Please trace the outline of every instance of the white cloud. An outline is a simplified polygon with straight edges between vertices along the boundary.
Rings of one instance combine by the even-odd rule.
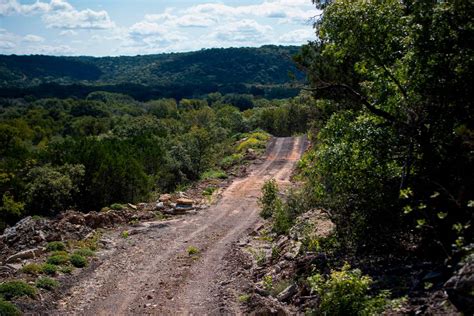
[[[3,0],[0,4],[0,15],[14,15],[12,14],[27,15],[43,14],[54,11],[75,10],[67,1],[63,0],[51,0],[49,3],[47,2],[36,1],[35,3],[31,4],[22,4],[15,0]]]
[[[132,48],[137,48],[140,53],[150,53],[166,50],[166,48],[175,43],[181,42],[190,40],[185,35],[178,31],[170,29],[165,26],[154,22],[144,21],[135,24],[131,26],[126,37],[122,45],[123,47]]]
[[[48,2],[42,2],[38,0],[32,4],[22,4],[17,1],[19,0],[0,0],[0,15],[41,15],[47,27],[65,29],[107,29],[112,28],[116,25],[111,20],[106,10],[96,11],[90,9],[80,10],[75,9],[74,7],[65,0],[51,0]]]
[[[5,40],[1,40],[0,38],[0,49],[8,51],[16,47],[16,43],[15,45],[13,42]]]
[[[262,0],[260,4],[231,6],[221,3],[202,3],[184,9],[168,8],[164,11],[145,15],[144,19],[136,23],[129,28],[122,47],[135,50],[140,53],[146,52],[195,50],[205,47],[255,46],[269,43],[280,44],[302,44],[313,37],[311,26],[307,22],[319,12],[309,0]],[[292,30],[298,25],[307,24],[307,29],[282,34],[281,30],[285,24],[290,25],[287,29]],[[276,25],[274,30],[271,25]]]
[[[77,32],[73,30],[64,30],[59,33],[60,36],[74,36],[78,35],[78,32]]]
[[[211,33],[209,37],[216,40],[220,42],[229,43],[252,43],[256,44],[268,42],[269,40],[269,34],[272,30],[272,27],[265,25],[260,24],[254,20],[245,19],[239,21],[233,22],[217,27],[216,30]]]
[[[300,44],[315,39],[315,31],[310,28],[301,28],[303,29],[299,29],[288,32],[284,34],[279,37],[278,42],[282,44]]]
[[[54,45],[56,46],[48,45],[40,45],[36,46],[30,47],[28,53],[33,54],[54,55],[71,55],[75,54],[75,50],[69,46],[67,45]]]
[[[112,28],[116,25],[111,20],[107,12],[103,10],[101,11],[94,11],[90,9],[79,11],[75,10],[59,11],[50,13],[43,16],[43,19],[47,26],[51,28],[57,28],[70,30],[77,29],[107,29]]]
[[[232,19],[255,17],[276,19],[283,23],[305,23],[315,16],[319,13],[311,3],[309,0],[298,0],[294,1],[284,0],[267,0],[259,4],[239,6],[231,6],[220,3],[207,3],[194,6],[185,10],[186,13],[191,15],[203,17],[204,16],[211,16],[218,17],[221,19]]]
[[[29,34],[23,37],[23,39],[24,42],[36,43],[40,42],[44,42],[45,39],[43,37],[31,34]]]
[[[4,50],[9,52],[17,46],[18,37],[12,33],[11,33],[4,29],[0,28],[0,49]]]

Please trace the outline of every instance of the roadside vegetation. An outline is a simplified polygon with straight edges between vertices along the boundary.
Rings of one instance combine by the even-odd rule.
[[[67,77],[54,77],[51,94],[32,80],[19,89],[6,84],[0,102],[0,232],[27,216],[54,216],[70,208],[86,212],[106,207],[118,211],[128,203],[144,201],[162,192],[172,192],[200,180],[226,179],[233,167],[242,164],[246,156],[262,154],[272,136],[288,136],[307,133],[311,146],[299,163],[296,178],[298,186],[282,193],[273,179],[264,184],[260,201],[262,218],[267,220],[268,228],[260,232],[259,238],[273,246],[266,251],[249,249],[260,271],[280,260],[295,263],[290,277],[280,278],[258,272],[261,292],[288,303],[297,292],[306,300],[305,313],[319,315],[370,315],[393,309],[395,305],[413,304],[412,314],[429,313],[430,299],[438,294],[467,314],[473,314],[473,283],[458,277],[448,292],[445,285],[468,263],[472,272],[474,199],[473,176],[474,125],[472,90],[474,63],[473,41],[474,5],[471,1],[370,1],[356,0],[312,1],[323,13],[314,24],[318,39],[303,46],[293,60],[307,76],[307,85],[295,94],[288,91],[287,79],[278,78],[275,90],[269,82],[274,74],[264,71],[265,87],[257,83],[260,79],[244,82],[247,70],[235,75],[240,82],[234,80],[216,88],[213,82],[202,83],[191,93],[180,86],[170,88],[171,95],[163,95],[163,78],[151,77],[161,88],[158,94],[152,87],[117,85],[98,92],[94,86],[59,86]],[[39,290],[53,290],[59,286],[54,276],[88,266],[96,249],[95,243],[50,242],[47,246],[48,256],[44,262],[29,263],[20,270],[35,286],[20,280],[9,280],[0,284],[0,313],[18,313],[10,301],[22,296],[35,297]],[[104,59],[88,63],[91,78],[77,78],[96,83],[112,83],[115,74],[109,69],[99,78]],[[334,225],[329,235],[317,235],[318,228],[310,225],[315,209]],[[185,77],[187,53],[162,65],[170,71],[178,69],[175,80]],[[81,58],[57,59],[75,69],[88,60]],[[255,295],[244,293],[239,298],[239,302],[251,304]],[[186,251],[189,256],[198,258],[201,250],[192,245]],[[17,57],[2,57],[7,68],[17,64]],[[13,84],[27,74],[9,71]],[[196,54],[205,60],[220,50],[212,50]],[[210,184],[202,194],[210,196],[218,189]],[[211,65],[223,81],[228,75]],[[200,81],[200,68],[191,80]],[[36,78],[47,83],[48,73]],[[119,235],[126,240],[130,233],[125,230]],[[242,49],[242,55],[252,50]]]
[[[70,99],[0,99],[1,158],[0,163],[0,230],[27,215],[53,216],[69,208],[81,210],[99,210],[110,205],[111,209],[120,210],[124,204],[145,201],[155,192],[169,192],[200,179],[223,179],[227,177],[226,170],[243,162],[246,155],[263,153],[270,135],[261,128],[279,135],[288,135],[304,132],[310,123],[312,110],[309,104],[300,102],[302,98],[272,101],[259,98],[243,96],[252,106],[242,112],[240,99],[215,93],[196,99],[161,99],[142,103],[122,95],[95,91],[84,100]]]
[[[274,181],[267,182],[262,189],[261,216],[269,220],[270,230],[269,240],[284,244],[285,238],[292,240],[302,261],[309,260],[308,266],[294,275],[300,291],[310,291],[315,297],[315,304],[308,310],[317,315],[369,315],[395,308],[396,303],[405,304],[405,311],[444,313],[456,311],[472,312],[472,282],[463,282],[454,274],[465,269],[472,269],[472,226],[474,201],[472,152],[473,148],[473,106],[470,94],[473,72],[473,51],[467,44],[473,33],[471,12],[474,7],[466,2],[431,2],[417,3],[394,1],[313,1],[324,13],[314,26],[320,39],[306,45],[295,59],[307,73],[317,118],[309,131],[311,147],[299,163],[297,178],[300,182],[298,188],[289,192],[280,192]],[[324,237],[310,237],[318,228],[303,229],[295,224],[297,218],[315,209],[321,210],[335,226],[332,234]],[[410,278],[420,284],[411,288],[406,285]],[[450,277],[464,285],[450,286]],[[272,251],[278,259],[281,246]],[[268,274],[262,282],[266,284],[272,275]],[[384,270],[389,267],[398,273]]]

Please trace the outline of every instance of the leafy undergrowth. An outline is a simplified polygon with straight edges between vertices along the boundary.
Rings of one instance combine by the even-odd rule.
[[[326,211],[311,209],[302,213],[298,211],[305,209],[305,198],[298,189],[293,188],[282,194],[274,181],[269,181],[264,184],[261,200],[261,216],[267,218],[264,226],[260,228],[244,249],[254,266],[252,270],[253,290],[241,295],[247,295],[245,301],[240,300],[249,312],[258,308],[273,310],[285,310],[289,313],[304,313],[308,315],[379,315],[383,313],[396,314],[414,314],[427,313],[459,315],[446,294],[445,283],[452,275],[452,271],[442,270],[443,263],[423,261],[409,253],[394,249],[394,253],[384,255],[367,253],[362,255],[348,250],[341,243],[334,225]]]
[[[28,302],[38,301],[39,294],[43,295],[48,292],[54,292],[61,286],[60,277],[62,281],[65,275],[69,275],[77,268],[83,268],[89,265],[89,260],[95,256],[95,251],[99,248],[98,241],[101,234],[98,232],[91,237],[84,240],[63,242],[61,241],[54,241],[47,244],[45,248],[47,252],[42,258],[37,258],[32,262],[25,263],[17,272],[14,279],[6,280],[0,283],[0,315],[21,315],[21,310],[15,304],[18,299],[22,300],[22,308],[30,304]]]

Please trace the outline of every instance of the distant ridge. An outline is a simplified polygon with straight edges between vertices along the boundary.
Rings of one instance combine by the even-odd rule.
[[[290,57],[300,51],[298,46],[263,46],[259,48],[246,48],[206,49],[195,52],[113,57],[61,57],[38,55],[19,56],[15,55],[0,55],[0,97],[19,97],[27,95],[42,97],[61,97],[69,95],[80,97],[85,93],[100,90],[113,91],[120,90],[130,94],[139,99],[146,99],[154,97],[188,97],[211,92],[261,94],[271,98],[290,96],[296,92],[290,86],[292,80],[303,80],[304,76],[295,66]],[[294,79],[290,78],[289,73],[294,74]],[[69,85],[74,85],[74,89],[70,89]],[[48,86],[49,92],[43,91]]]

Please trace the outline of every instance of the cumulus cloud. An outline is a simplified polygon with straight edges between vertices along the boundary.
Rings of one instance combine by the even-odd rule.
[[[288,32],[280,36],[278,42],[284,44],[300,44],[315,39],[315,35],[314,30],[313,30],[309,28],[301,28],[303,29],[299,29]]]
[[[142,21],[136,23],[130,27],[123,46],[136,49],[141,53],[148,51],[155,52],[159,51],[186,50],[193,50],[205,47],[254,46],[271,43],[278,44],[302,44],[313,37],[312,30],[308,23],[319,12],[309,0],[262,0],[261,3],[250,5],[227,5],[223,3],[203,3],[188,7],[184,9],[169,8],[161,12],[147,14]],[[303,29],[282,34],[271,26],[286,25],[291,25],[290,30],[305,23],[307,29],[303,31]]]
[[[77,29],[106,29],[113,28],[115,25],[111,20],[107,12],[103,10],[101,11],[95,11],[88,9],[80,11],[75,10],[59,11],[44,15],[43,19],[47,26],[47,27],[54,28],[66,29],[70,30]]]
[[[34,46],[29,49],[29,53],[34,54],[55,55],[65,56],[68,55],[73,55],[76,53],[74,49],[67,45],[37,45],[39,46]]]
[[[269,34],[272,30],[272,27],[268,25],[264,25],[260,24],[254,20],[245,19],[239,21],[233,22],[217,27],[216,30],[211,33],[209,37],[218,41],[226,43],[252,43],[257,44],[264,43],[269,41]]]
[[[207,3],[201,4],[188,8],[185,12],[188,14],[201,17],[206,16],[214,16],[223,19],[235,19],[245,17],[256,17],[276,19],[281,23],[306,23],[309,21],[319,13],[311,3],[310,1],[302,0],[291,1],[285,0],[268,0],[259,4],[251,5],[231,6],[220,3]]]
[[[38,0],[32,4],[22,4],[16,0],[1,0],[0,7],[0,15],[41,15],[47,27],[65,29],[107,29],[112,28],[116,25],[111,20],[108,14],[105,10],[99,11],[95,11],[90,9],[80,10],[75,9],[71,4],[64,0],[51,0],[48,2],[42,2]]]
[[[167,47],[175,43],[188,40],[188,38],[183,34],[177,31],[169,29],[158,23],[147,21],[142,21],[131,26],[125,39],[122,45],[129,48],[132,47],[141,48],[141,52],[156,52],[156,50],[166,50]]]
[[[251,4],[240,4],[234,0],[232,5],[221,2],[197,1],[195,5],[184,7],[169,7],[163,10],[150,12],[130,26],[121,25],[113,21],[105,9],[76,8],[71,0],[0,0],[0,17],[9,15],[38,16],[47,28],[58,29],[57,37],[44,39],[32,34],[25,36],[0,35],[0,49],[6,53],[21,49],[25,53],[55,53],[54,47],[61,47],[59,54],[72,53],[71,47],[60,46],[67,43],[83,53],[89,53],[96,50],[102,53],[135,54],[197,50],[203,48],[241,46],[259,46],[265,44],[301,44],[315,37],[309,21],[320,13],[309,0],[256,0]],[[82,30],[92,30],[87,35]],[[84,44],[78,44],[80,40]]]
[[[78,35],[78,32],[77,32],[73,30],[64,30],[59,33],[60,36],[74,36]]]
[[[45,39],[43,37],[31,34],[29,34],[23,37],[23,39],[24,42],[36,43],[40,42],[44,42]]]

